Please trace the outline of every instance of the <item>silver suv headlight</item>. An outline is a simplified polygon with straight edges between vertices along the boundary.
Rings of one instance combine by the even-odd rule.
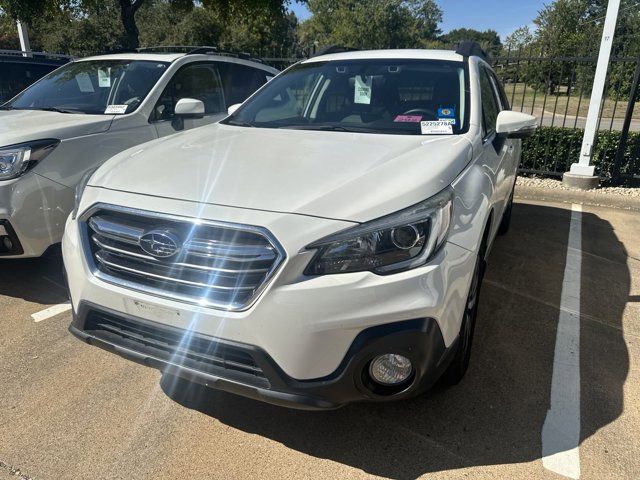
[[[453,192],[451,188],[447,188],[433,197],[406,209],[331,235],[309,245],[305,248],[319,250],[305,270],[305,275],[318,275],[344,273],[362,271],[372,271],[378,274],[388,274],[417,267],[427,262],[438,250],[446,240],[452,216]]]
[[[0,180],[7,180],[17,178],[34,166],[51,152],[61,142],[56,139],[45,139],[8,146],[4,147],[0,147]]]

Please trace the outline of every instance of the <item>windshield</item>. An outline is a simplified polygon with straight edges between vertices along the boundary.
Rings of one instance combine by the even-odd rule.
[[[97,60],[76,62],[64,66],[49,74],[5,104],[2,108],[15,109],[52,110],[66,113],[105,114],[120,114],[131,113],[138,107],[169,65],[163,62],[120,60]]]
[[[357,60],[303,63],[296,66],[274,79],[223,123],[249,127],[279,128],[418,135],[457,134],[464,131],[468,116],[464,65],[459,62],[428,60],[367,59]]]

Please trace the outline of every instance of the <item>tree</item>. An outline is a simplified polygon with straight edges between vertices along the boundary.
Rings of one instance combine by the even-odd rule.
[[[502,46],[500,38],[498,34],[495,30],[489,29],[485,31],[479,31],[474,29],[462,28],[457,28],[440,37],[440,41],[446,44],[452,45],[466,40],[478,42],[486,51],[491,52],[499,50]]]
[[[310,19],[302,23],[299,30],[301,44],[321,46],[335,44],[359,48],[418,48],[436,39],[439,33],[438,24],[442,19],[442,12],[433,0],[414,0],[408,1],[392,0],[308,0],[308,6],[313,15]]]
[[[530,30],[529,26],[523,26],[518,28],[506,37],[504,44],[505,47],[511,50],[517,51],[522,50],[529,46],[532,42],[534,37]]]
[[[119,0],[120,9],[122,22],[126,33],[126,42],[125,47],[132,49],[139,48],[139,31],[136,22],[135,15],[136,13],[142,5],[144,0]]]

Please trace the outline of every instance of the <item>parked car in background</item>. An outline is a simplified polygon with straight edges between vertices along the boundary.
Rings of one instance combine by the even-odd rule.
[[[76,207],[68,222],[62,248],[73,309],[72,333],[89,343],[196,382],[279,405],[313,409],[333,408],[357,400],[388,401],[420,394],[442,376],[447,385],[460,381],[468,367],[481,282],[495,234],[507,232],[522,141],[535,130],[536,117],[510,110],[502,86],[477,45],[462,44],[458,51],[392,50],[333,53],[305,60],[282,73],[222,122],[120,153],[79,184]]]
[[[63,55],[51,54],[36,52],[26,52],[10,50],[0,50],[0,105],[8,100],[45,75],[68,62],[73,58]]]
[[[61,241],[65,221],[74,206],[74,189],[85,173],[119,152],[147,141],[218,121],[225,116],[229,106],[240,103],[277,73],[275,69],[243,56],[203,48],[187,53],[127,53],[86,58],[72,62],[46,76],[0,107],[0,258],[39,257],[50,246]],[[175,158],[177,169],[182,160]]]

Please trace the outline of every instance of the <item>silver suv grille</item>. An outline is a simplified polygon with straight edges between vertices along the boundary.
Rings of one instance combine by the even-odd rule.
[[[85,252],[96,276],[110,283],[156,295],[199,305],[229,310],[247,309],[257,297],[285,258],[284,250],[268,231],[259,227],[204,221],[106,205],[98,205],[84,215],[81,222]]]

